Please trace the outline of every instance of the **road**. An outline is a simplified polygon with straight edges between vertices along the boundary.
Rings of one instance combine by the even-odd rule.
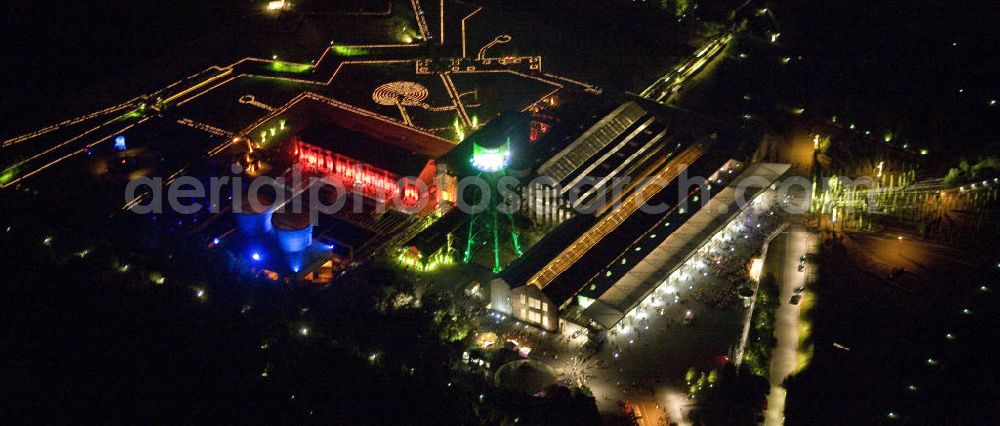
[[[770,245],[765,266],[765,272],[774,274],[780,288],[780,305],[775,316],[775,336],[777,340],[776,347],[772,353],[771,364],[769,369],[771,389],[768,399],[768,409],[765,419],[765,425],[782,425],[784,421],[785,390],[782,386],[782,381],[796,368],[799,339],[798,329],[800,304],[793,305],[789,303],[795,288],[806,285],[810,275],[814,270],[810,262],[806,262],[804,271],[799,271],[800,258],[807,253],[816,253],[818,240],[817,236],[800,225],[790,225],[788,230],[776,238]]]
[[[651,99],[659,103],[668,104],[672,98],[688,80],[697,75],[706,68],[706,65],[722,55],[717,55],[724,51],[726,46],[733,38],[733,34],[726,32],[710,40],[704,45],[693,53],[693,55],[680,63],[640,93],[640,96]]]

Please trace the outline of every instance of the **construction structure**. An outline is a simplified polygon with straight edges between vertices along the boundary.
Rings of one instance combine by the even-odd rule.
[[[523,255],[516,226],[512,214],[520,208],[504,197],[497,187],[511,163],[512,153],[512,139],[524,136],[517,130],[523,130],[524,117],[519,114],[507,114],[496,118],[467,139],[472,149],[470,163],[480,181],[470,187],[469,200],[474,200],[470,205],[467,236],[463,253],[463,263],[469,263],[477,251],[485,248],[491,255],[493,273],[499,273],[502,269],[501,252],[505,248],[501,236],[505,240],[509,239],[509,250],[517,257]]]

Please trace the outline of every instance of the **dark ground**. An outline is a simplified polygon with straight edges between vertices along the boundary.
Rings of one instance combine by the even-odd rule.
[[[998,275],[995,265],[970,267],[963,261],[980,259],[974,253],[959,261],[945,259],[934,246],[912,241],[900,254],[865,243],[867,236],[847,236],[844,243],[824,244],[819,282],[811,286],[818,300],[809,320],[813,325],[810,343],[815,346],[814,356],[805,371],[788,379],[786,413],[787,424],[880,424],[890,421],[889,412],[896,413],[901,424],[982,424],[997,414],[995,385],[986,379],[999,374],[993,353],[1000,319],[995,285]],[[921,274],[919,278],[888,280],[880,263],[859,264],[860,251],[855,239],[863,245],[862,249],[885,255],[889,262],[902,261],[910,274]],[[899,259],[910,259],[921,263],[926,270],[915,271],[910,261]],[[845,346],[851,350],[835,349],[833,343]]]

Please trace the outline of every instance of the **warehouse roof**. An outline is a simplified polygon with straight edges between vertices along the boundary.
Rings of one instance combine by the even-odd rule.
[[[591,305],[584,310],[584,315],[610,328],[617,324],[627,312],[637,305],[668,276],[685,262],[703,243],[729,223],[747,205],[737,201],[751,200],[776,181],[791,167],[787,164],[759,163],[751,166],[728,186],[709,200],[707,204],[696,213],[626,273]]]

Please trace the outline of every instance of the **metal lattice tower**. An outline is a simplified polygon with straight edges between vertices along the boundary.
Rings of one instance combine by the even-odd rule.
[[[509,232],[512,251],[518,256],[523,255],[513,218],[509,211],[502,210],[501,195],[497,189],[497,182],[503,176],[510,161],[510,138],[487,145],[483,143],[474,143],[471,163],[479,172],[478,176],[485,181],[489,198],[487,203],[472,214],[469,220],[468,235],[462,262],[468,263],[480,248],[490,247],[493,257],[493,272],[498,273],[502,269],[500,256],[501,250],[501,236]],[[479,201],[488,194],[482,194],[483,188],[476,186],[480,190]]]

